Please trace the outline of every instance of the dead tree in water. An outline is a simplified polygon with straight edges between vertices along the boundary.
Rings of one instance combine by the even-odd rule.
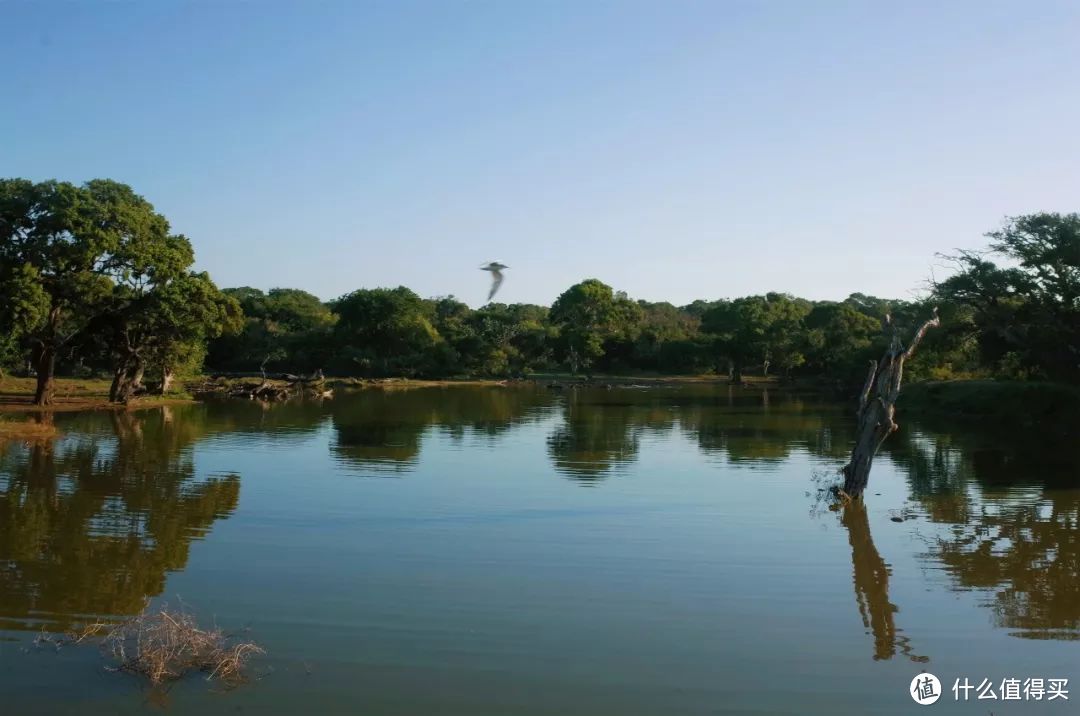
[[[870,361],[869,371],[859,401],[856,441],[850,461],[842,470],[844,478],[843,493],[854,499],[860,498],[867,485],[872,462],[878,450],[888,436],[900,427],[894,422],[895,406],[900,390],[904,364],[911,357],[929,329],[941,325],[935,307],[932,318],[923,323],[913,337],[909,346],[903,347],[897,328],[888,314],[883,318],[883,328],[890,337],[890,345],[879,362]]]

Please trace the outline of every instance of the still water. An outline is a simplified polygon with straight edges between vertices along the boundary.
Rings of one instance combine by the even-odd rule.
[[[349,393],[330,400],[271,406],[237,402],[56,416],[62,435],[49,444],[0,446],[0,689],[4,714],[207,713],[421,715],[897,714],[919,709],[908,694],[910,680],[923,669],[939,676],[946,691],[937,713],[1075,713],[1080,697],[1080,460],[1070,448],[1044,446],[1027,437],[904,420],[875,467],[865,507],[832,512],[816,497],[820,483],[843,462],[853,427],[848,407],[798,393],[696,385],[645,389],[585,390],[467,386]],[[95,648],[37,649],[35,633],[139,612],[147,601],[181,601],[228,630],[246,628],[269,653],[253,664],[261,679],[223,694],[196,676],[165,692],[149,692],[131,677],[106,672]],[[1051,702],[954,701],[950,685],[960,679],[1069,678],[1077,693]]]

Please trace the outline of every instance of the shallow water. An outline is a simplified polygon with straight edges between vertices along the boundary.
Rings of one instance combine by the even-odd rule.
[[[1072,450],[1030,437],[904,421],[875,466],[865,508],[831,512],[815,495],[844,458],[852,431],[850,409],[806,394],[699,385],[645,389],[551,391],[537,388],[453,387],[340,395],[331,401],[277,405],[225,402],[120,413],[57,414],[61,437],[48,445],[0,447],[0,688],[6,714],[138,713],[167,707],[171,713],[536,715],[911,713],[910,680],[922,670],[936,673],[947,691],[935,708],[948,713],[1074,713],[1080,693],[1051,702],[953,701],[954,679],[1076,678],[1080,650],[1080,461]],[[34,634],[139,612],[147,599],[183,604],[232,631],[245,628],[269,653],[254,664],[260,679],[224,694],[197,677],[166,691],[145,689],[133,678],[106,672],[94,647],[36,648]]]

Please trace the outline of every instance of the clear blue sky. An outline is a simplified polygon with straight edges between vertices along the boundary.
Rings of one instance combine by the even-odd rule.
[[[425,296],[453,294],[473,305],[483,304],[488,282],[477,266],[494,258],[511,265],[499,300],[547,303],[575,281],[594,276],[638,298],[676,302],[782,290],[813,298],[840,298],[855,291],[902,298],[925,283],[939,250],[978,246],[1006,214],[1080,210],[1080,4],[1067,2],[764,2],[596,1],[208,3],[9,2],[0,3],[3,109],[0,113],[0,175],[73,180],[107,177],[130,183],[194,241],[198,262],[221,286],[300,287],[328,300],[358,287],[407,285]]]

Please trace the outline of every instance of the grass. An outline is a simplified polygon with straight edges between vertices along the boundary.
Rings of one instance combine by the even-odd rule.
[[[185,393],[171,393],[165,396],[142,396],[135,399],[127,406],[110,403],[108,397],[111,383],[108,379],[90,378],[57,378],[54,382],[54,403],[44,407],[32,404],[36,388],[36,379],[7,376],[0,382],[0,412],[57,412],[83,410],[136,408],[190,401],[190,396]]]
[[[240,641],[216,627],[202,629],[192,614],[183,609],[171,609],[165,604],[156,611],[148,611],[116,624],[95,623],[61,637],[41,633],[34,641],[39,646],[47,645],[56,649],[95,640],[113,663],[107,670],[132,674],[142,677],[155,686],[175,681],[193,673],[203,673],[208,681],[216,680],[231,686],[246,681],[248,663],[252,657],[266,653],[261,647],[251,641]]]
[[[152,685],[177,680],[192,672],[205,672],[207,681],[216,679],[229,683],[237,683],[244,680],[246,666],[251,657],[266,652],[253,642],[235,642],[219,628],[202,629],[193,615],[183,610],[170,610],[166,605],[156,612],[145,612],[110,629],[104,638],[103,646],[116,664],[116,670],[144,676]]]

